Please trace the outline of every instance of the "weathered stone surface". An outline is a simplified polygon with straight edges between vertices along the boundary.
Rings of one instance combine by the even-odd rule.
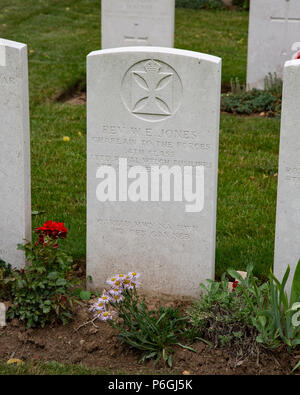
[[[23,243],[24,239],[31,240],[31,213],[30,190],[30,144],[29,121],[28,80],[27,47],[23,44],[1,39],[0,44],[0,157],[0,258],[16,267],[21,267],[25,264],[24,253],[17,250],[17,243]]]
[[[91,288],[101,289],[110,275],[121,272],[136,271],[141,273],[143,290],[150,293],[194,297],[199,295],[199,283],[214,277],[216,208],[220,101],[221,59],[204,54],[174,49],[141,47],[131,47],[92,52],[87,59],[88,86],[87,91],[88,140],[87,163],[88,172],[87,191],[87,276],[92,276]],[[127,158],[128,169],[137,164],[149,168],[153,165],[177,166],[181,169],[185,166],[204,168],[204,208],[199,212],[186,212],[184,201],[111,201],[101,202],[97,200],[96,190],[100,181],[96,176],[99,167],[105,165],[118,169],[119,158]]]
[[[129,46],[153,46],[174,47],[174,41],[175,0],[102,0],[101,12],[102,14],[102,49]]]
[[[280,138],[279,167],[277,202],[276,227],[274,273],[281,280],[289,264],[291,272],[287,285],[287,289],[290,290],[292,278],[297,264],[300,257],[300,159],[299,155],[300,151],[300,137],[299,132],[300,114],[299,110],[300,106],[300,60],[293,60],[286,63],[284,70],[284,78],[283,101]]]
[[[281,79],[284,64],[287,60],[291,60],[293,56],[300,48],[300,0],[251,0],[250,5],[248,44],[247,87],[252,88],[264,89],[264,80],[268,73],[276,73]]]

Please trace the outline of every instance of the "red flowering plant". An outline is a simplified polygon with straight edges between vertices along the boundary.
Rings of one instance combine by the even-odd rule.
[[[294,58],[294,60],[300,60],[300,51],[298,52],[297,53]]]
[[[64,239],[66,238],[68,232],[66,228],[62,222],[55,222],[50,220],[46,222],[45,222],[43,226],[35,229],[35,232],[39,235],[39,239],[37,243],[38,244],[42,244],[44,247],[50,245],[50,243],[53,248],[58,248],[58,244],[57,242],[53,243],[51,242],[58,240],[59,238]]]
[[[38,326],[43,326],[48,322],[60,321],[66,323],[72,315],[72,310],[74,302],[78,302],[75,286],[79,283],[74,276],[73,261],[72,257],[66,254],[60,247],[59,240],[66,238],[68,232],[65,226],[62,222],[46,221],[44,225],[35,229],[35,232],[38,236],[38,241],[28,242],[24,245],[19,245],[18,248],[24,251],[28,263],[23,270],[14,273],[14,281],[12,281],[12,286],[13,306],[8,312],[8,317],[11,318],[17,317],[26,322],[27,327]]]

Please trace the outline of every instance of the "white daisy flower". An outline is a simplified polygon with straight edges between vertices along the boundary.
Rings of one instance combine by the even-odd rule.
[[[115,294],[114,296],[113,294],[112,301],[114,303],[118,303],[122,301],[123,299],[124,301],[124,296],[121,294]]]
[[[118,274],[117,277],[117,281],[123,282],[126,276],[125,274]]]
[[[127,276],[131,279],[134,279],[135,280],[139,278],[140,277],[140,273],[134,272],[129,272]]]
[[[111,295],[120,295],[122,293],[122,289],[121,289],[117,287],[112,287],[109,291]]]
[[[116,275],[113,276],[108,278],[106,282],[110,285],[113,286],[116,281],[118,280],[118,276]]]
[[[132,279],[130,282],[130,284],[126,287],[129,289],[139,288],[140,286],[140,282],[135,280],[136,279]]]
[[[99,319],[103,321],[111,320],[113,317],[113,316],[112,312],[108,311],[102,311],[99,315]]]
[[[123,279],[119,277],[121,275],[117,275],[113,276],[108,279],[107,278],[107,282],[110,286],[115,287],[120,287],[122,285]]]
[[[131,278],[126,278],[123,282],[123,286],[125,289],[129,289],[131,281]]]

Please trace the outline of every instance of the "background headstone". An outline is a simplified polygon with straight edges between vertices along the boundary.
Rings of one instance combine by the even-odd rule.
[[[153,46],[174,47],[174,41],[175,0],[102,0],[101,10],[102,38],[102,49],[129,46]]]
[[[5,327],[6,325],[6,308],[5,304],[0,302],[0,327]]]
[[[194,52],[163,48],[133,47],[92,52],[87,59],[87,118],[88,147],[87,166],[88,173],[87,190],[87,276],[92,276],[91,288],[100,289],[105,286],[105,279],[115,273],[134,271],[142,273],[143,291],[148,293],[195,297],[199,295],[201,282],[214,276],[217,183],[221,72],[221,58]],[[148,167],[152,165],[181,166],[204,166],[205,190],[204,210],[198,213],[185,213],[184,202],[99,202],[96,198],[96,188],[100,180],[96,178],[97,169],[104,164],[118,168],[119,157],[127,158],[128,166],[141,165]],[[136,75],[143,76],[148,83],[148,97],[142,110],[135,109],[135,105],[143,95],[147,95]],[[165,103],[163,109],[154,102],[154,97],[159,97],[159,104]],[[167,75],[170,80],[160,83]]]
[[[282,78],[282,74],[284,63],[288,60],[292,59],[294,54],[300,49],[300,44],[293,46],[294,43],[300,42],[300,0],[250,0],[250,6],[248,44],[247,88],[254,88],[263,89],[265,76],[269,73],[277,73],[278,77]]]
[[[23,243],[24,239],[31,240],[31,234],[30,156],[29,108],[28,87],[27,45],[0,39],[0,258],[15,267],[22,267],[25,263],[24,253],[17,250],[17,243]]]
[[[286,289],[290,289],[294,271],[300,257],[300,137],[299,133],[300,113],[300,60],[293,60],[286,63],[284,70],[283,104],[282,113],[280,140],[279,167],[277,203],[274,272],[281,280],[289,264],[291,268],[291,272]]]

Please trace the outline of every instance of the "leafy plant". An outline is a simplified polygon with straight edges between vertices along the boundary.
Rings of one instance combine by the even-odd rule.
[[[266,309],[271,305],[271,298],[270,283],[266,283],[260,284],[258,279],[253,274],[253,265],[249,265],[247,268],[247,275],[245,279],[236,271],[232,269],[228,269],[228,274],[238,280],[238,286],[235,291],[243,299],[243,303],[248,306],[251,324],[255,327],[258,333],[256,338],[257,342],[262,344],[270,348],[276,348],[281,344],[278,340],[278,333],[275,328],[273,318],[266,316]]]
[[[172,307],[166,308],[161,306],[156,310],[148,310],[146,303],[145,298],[141,298],[138,294],[136,289],[139,285],[138,279],[139,274],[130,271],[127,275],[121,274],[115,275],[109,278],[107,282],[110,286],[109,291],[105,290],[100,298],[92,306],[90,310],[96,312],[95,317],[107,322],[119,332],[119,339],[133,348],[142,352],[141,362],[147,359],[155,359],[155,364],[162,358],[170,366],[172,366],[172,360],[173,346],[177,345],[188,349],[194,351],[191,347],[181,344],[180,341],[185,338],[191,338],[195,335],[193,330],[189,331],[187,317],[183,317],[178,309]],[[117,315],[116,319],[112,319],[114,315]]]
[[[229,93],[222,94],[221,101],[221,109],[226,112],[240,114],[266,113],[270,117],[279,117],[281,112],[282,92],[282,80],[277,77],[276,73],[272,74],[270,73],[265,77],[264,84],[264,90],[253,89],[247,91],[245,85],[240,83],[239,78],[231,79],[231,92]]]
[[[223,9],[226,7],[225,6],[222,0],[176,0],[176,7],[186,8],[197,9]]]
[[[119,339],[123,342],[128,344],[133,348],[142,351],[143,354],[141,360],[144,361],[147,359],[153,358],[157,361],[162,358],[170,366],[172,366],[172,360],[173,346],[177,345],[192,350],[190,347],[182,345],[180,342],[183,338],[187,325],[187,318],[181,316],[179,309],[161,307],[157,310],[148,310],[144,299],[140,298],[135,289],[124,291],[124,300],[119,303],[115,303],[114,306],[120,319],[116,321],[113,320],[109,321],[110,325],[119,331]]]
[[[260,113],[265,112],[268,116],[272,117],[280,115],[281,107],[281,97],[276,96],[272,92],[268,91],[261,90],[255,89],[237,94],[232,93],[222,94],[221,101],[221,109],[226,112],[238,114],[247,114]]]
[[[9,300],[11,296],[9,280],[9,276],[10,276],[12,272],[12,268],[10,264],[6,264],[1,258],[0,260],[0,300]]]
[[[233,293],[228,286],[228,280],[224,272],[220,282],[207,280],[207,285],[201,284],[203,291],[200,300],[196,302],[188,311],[189,320],[192,326],[198,328],[201,336],[208,341],[213,343],[215,347],[222,347],[230,345],[231,349],[239,353],[246,354],[251,353],[256,346],[257,329],[253,326],[252,319],[253,310],[251,304],[246,303],[244,295],[240,291],[239,287],[235,288]]]
[[[245,93],[246,89],[246,88],[245,84],[241,84],[238,78],[237,77],[235,78],[231,78],[230,82],[231,88],[231,93],[235,95],[239,95]]]
[[[271,318],[267,319],[265,315],[265,309],[270,306],[270,289],[268,283],[260,284],[258,279],[253,274],[253,265],[247,266],[247,276],[245,279],[235,270],[229,269],[227,274],[236,279],[233,290],[228,287],[228,280],[225,273],[224,273],[220,282],[208,280],[208,286],[202,285],[205,291],[200,300],[196,302],[188,312],[191,324],[199,328],[204,338],[212,342],[216,346],[221,346],[229,345],[239,353],[247,354],[253,352],[257,347],[257,342],[274,349],[279,346],[278,334]]]
[[[42,227],[35,230],[39,235],[39,241],[18,245],[19,249],[24,250],[28,265],[23,269],[19,271],[12,271],[8,278],[13,304],[7,314],[8,318],[12,318],[16,317],[25,322],[27,327],[42,326],[49,322],[59,321],[65,323],[71,318],[72,314],[73,303],[78,300],[74,295],[74,288],[78,281],[73,277],[72,258],[59,249],[58,239],[66,237],[67,231],[63,224],[49,221]]]
[[[271,93],[276,96],[280,97],[282,96],[283,84],[283,80],[278,77],[276,71],[274,74],[270,73],[265,77],[264,82],[264,90]]]
[[[245,10],[249,10],[250,2],[250,0],[233,0],[232,3],[232,4],[241,8]]]
[[[300,302],[299,286],[300,288],[300,261],[299,261],[296,268],[292,284],[290,300],[287,295],[285,288],[290,272],[290,267],[288,267],[281,282],[275,277],[273,273],[270,274],[271,300],[271,308],[267,310],[265,314],[273,319],[274,325],[279,334],[280,338],[290,349],[300,344],[300,326],[295,327],[293,324],[293,316],[295,313],[294,306],[296,301]]]

